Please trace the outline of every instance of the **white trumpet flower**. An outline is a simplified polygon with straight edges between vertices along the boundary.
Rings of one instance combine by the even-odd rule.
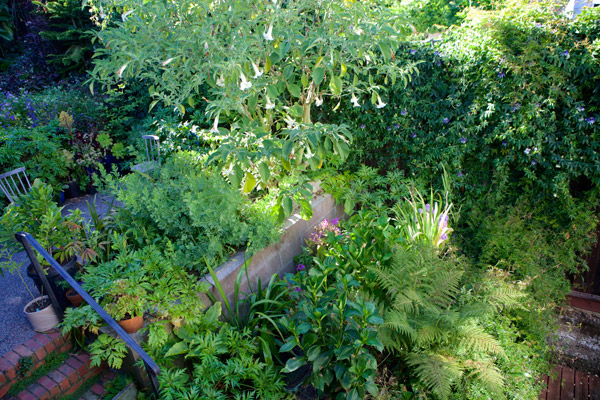
[[[259,70],[258,66],[254,63],[252,63],[252,64],[254,71],[255,75],[254,73],[253,79],[256,79],[263,75],[263,72]]]
[[[377,99],[378,99],[376,106],[377,109],[380,109],[386,106],[387,103],[384,103],[381,99],[379,95],[377,95]]]
[[[252,83],[248,81],[243,73],[242,72],[240,78],[241,80],[240,85],[240,89],[243,90],[243,91],[252,87]]]
[[[273,41],[274,39],[272,35],[273,25],[269,25],[268,30],[263,33],[263,38],[267,41]]]
[[[273,109],[275,106],[275,104],[271,102],[270,98],[267,95],[266,99],[267,101],[265,107],[268,110]]]
[[[218,77],[216,81],[216,85],[220,87],[224,87],[225,85],[224,77],[222,75]]]
[[[323,100],[322,97],[318,97],[315,99],[315,103],[317,107],[319,107],[323,104]]]
[[[354,95],[356,94],[352,94],[351,102],[353,105],[353,107],[360,107],[360,105],[356,96]]]
[[[218,115],[217,115],[214,121],[212,129],[208,132],[217,134],[219,133],[218,128],[219,119]]]

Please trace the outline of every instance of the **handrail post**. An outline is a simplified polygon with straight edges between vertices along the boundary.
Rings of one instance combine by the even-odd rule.
[[[29,243],[26,239],[25,236],[18,232],[15,236],[16,240],[21,243],[24,247],[29,259],[33,265],[36,272],[40,278],[41,281],[44,288],[47,292],[47,294],[51,302],[60,321],[63,316],[63,310],[58,301],[54,292],[47,279],[46,275],[43,270]]]

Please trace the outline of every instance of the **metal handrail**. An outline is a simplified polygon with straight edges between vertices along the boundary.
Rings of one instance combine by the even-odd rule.
[[[153,389],[157,396],[159,395],[158,375],[160,374],[160,368],[156,363],[124,329],[92,298],[62,266],[28,233],[24,232],[20,232],[15,235],[16,240],[22,244],[38,275],[57,313],[62,317],[63,311],[33,251],[34,248],[77,293],[79,293],[87,302],[131,349],[140,356],[150,379]]]

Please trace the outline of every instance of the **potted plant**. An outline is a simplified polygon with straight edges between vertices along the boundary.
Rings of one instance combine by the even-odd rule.
[[[34,299],[26,304],[23,310],[30,323],[35,331],[40,332],[48,331],[56,326],[59,322],[58,317],[54,308],[52,305],[50,300],[47,295],[42,296],[35,298],[31,292],[30,293]]]
[[[61,214],[62,210],[53,200],[53,189],[36,179],[28,194],[18,198],[18,204],[12,204],[6,207],[4,214],[0,219],[0,256],[4,261],[0,262],[0,270],[6,270],[11,273],[19,272],[20,265],[12,260],[15,254],[23,250],[22,246],[16,241],[14,235],[18,232],[23,231],[31,234],[67,271],[72,276],[78,271],[77,256],[81,257],[84,262],[94,257],[95,251],[87,247],[86,232],[80,210],[76,210],[64,218]],[[66,307],[68,303],[64,295],[67,290],[58,284],[62,279],[58,273],[38,254],[38,260],[47,274],[47,278],[62,307]],[[43,292],[42,282],[31,263],[27,269],[27,274],[41,293]]]
[[[103,299],[103,307],[119,324],[127,333],[134,333],[143,327],[143,316],[147,303],[148,283],[138,278],[131,277],[116,280],[112,283]]]

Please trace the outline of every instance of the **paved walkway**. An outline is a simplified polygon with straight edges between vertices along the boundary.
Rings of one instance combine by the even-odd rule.
[[[11,350],[17,345],[22,343],[36,335],[23,312],[24,305],[31,299],[31,297],[18,274],[10,274],[6,273],[3,279],[0,275],[0,356]],[[96,196],[86,195],[86,196],[68,201],[65,205],[63,213],[65,213],[76,208],[81,209],[84,217],[89,220],[90,216],[86,202],[87,201],[91,202],[95,200],[96,207],[99,214],[106,213],[111,196]],[[29,261],[24,251],[15,256],[15,260],[21,263],[21,274],[33,293],[36,297],[38,293],[34,286],[32,281],[26,276],[26,266],[29,265]]]

